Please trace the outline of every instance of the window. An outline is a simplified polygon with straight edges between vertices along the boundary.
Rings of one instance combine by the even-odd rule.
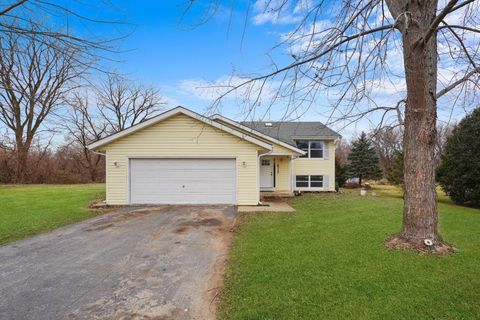
[[[309,183],[309,176],[305,175],[300,175],[296,176],[296,187],[307,187],[308,189]]]
[[[310,187],[315,188],[319,188],[323,187],[323,176],[317,175],[314,175],[310,176]]]
[[[268,159],[262,159],[261,161],[261,165],[264,166],[270,166],[270,160]]]
[[[304,175],[297,175],[296,178],[296,187],[299,188],[322,188],[323,186],[323,176],[319,175],[310,175],[312,176]]]
[[[306,152],[305,154],[300,157],[304,158],[308,158],[309,156],[309,141],[305,140],[296,140],[297,148],[298,148]]]
[[[306,152],[306,154],[301,156],[301,158],[323,158],[323,148],[324,144],[323,141],[315,140],[297,140],[296,143],[298,148]]]
[[[323,158],[323,141],[310,141],[310,158]]]

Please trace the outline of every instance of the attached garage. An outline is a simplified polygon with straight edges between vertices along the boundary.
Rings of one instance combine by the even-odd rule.
[[[129,162],[129,198],[131,204],[236,204],[236,159],[208,158],[131,158]]]
[[[270,144],[181,107],[177,107],[142,123],[102,139],[90,145],[90,149],[104,154],[106,158],[106,202],[111,205],[146,204],[221,204],[256,205],[259,200],[258,171],[258,155],[273,150]]]

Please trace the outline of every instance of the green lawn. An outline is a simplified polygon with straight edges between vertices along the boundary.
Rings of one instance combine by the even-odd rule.
[[[89,184],[86,185],[0,185],[0,244],[2,244],[47,231],[68,224],[76,222],[92,217],[97,214],[93,211],[88,209],[89,203],[96,199],[101,199],[105,197],[105,184]]]
[[[221,297],[219,314],[221,319],[480,319],[480,210],[454,205],[444,196],[440,196],[440,230],[445,239],[459,249],[458,253],[452,256],[422,256],[411,252],[391,251],[384,248],[383,241],[389,235],[399,231],[401,223],[402,203],[400,192],[392,187],[377,187],[377,197],[360,198],[358,190],[339,194],[306,195],[292,199],[291,204],[297,209],[297,213],[258,213],[242,215],[239,219],[227,272],[224,292]]]

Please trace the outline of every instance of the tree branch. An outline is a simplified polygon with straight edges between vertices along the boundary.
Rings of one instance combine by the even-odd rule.
[[[296,62],[274,71],[265,75],[260,76],[252,78],[226,91],[220,98],[225,96],[234,91],[238,89],[256,81],[265,79],[270,78],[276,75],[305,64],[316,60],[330,53],[342,45],[351,41],[355,39],[360,38],[366,35],[371,34],[382,31],[391,29],[395,28],[393,24],[389,24],[361,32],[351,36],[346,37],[342,40],[335,44],[329,47],[325,50],[307,59]]]
[[[458,1],[459,0],[450,0],[446,6],[444,8],[435,18],[431,24],[427,32],[426,33],[419,41],[424,41],[422,42],[427,43],[431,37],[437,30],[437,28],[443,20],[451,11],[454,7]]]
[[[441,26],[440,26],[436,29],[438,30],[446,28],[451,29],[453,28],[458,29],[462,29],[468,31],[470,31],[476,33],[480,33],[480,29],[478,29],[466,26],[456,25],[450,25],[445,23],[445,25]]]
[[[0,16],[6,15],[5,14],[19,6],[23,5],[26,2],[30,0],[22,0],[15,3],[13,4],[2,11],[0,11]]]
[[[449,13],[453,12],[473,2],[477,0],[468,0],[466,1],[465,1],[457,5],[451,9]]]
[[[436,97],[437,99],[442,96],[444,95],[466,81],[468,81],[472,76],[476,74],[480,74],[480,67],[477,67],[477,68],[471,71],[466,74],[461,78],[454,82],[448,86],[437,92]]]

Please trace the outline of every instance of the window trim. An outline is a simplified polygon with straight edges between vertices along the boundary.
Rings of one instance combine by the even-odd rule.
[[[318,140],[314,139],[310,140],[303,139],[294,140],[297,141],[295,142],[301,141],[305,142],[306,141],[308,145],[308,147],[307,149],[299,147],[297,143],[297,148],[298,148],[306,152],[305,155],[300,156],[299,159],[324,159],[325,141],[323,140]],[[311,150],[321,150],[322,152],[322,156],[320,157],[311,157]],[[318,148],[312,148],[311,146],[312,142],[320,142],[322,147],[320,149]]]
[[[295,189],[298,190],[323,190],[324,188],[324,175],[318,174],[313,174],[309,175],[303,174],[298,174],[300,175],[295,175]],[[317,176],[321,177],[321,181],[312,181],[315,182],[321,182],[322,186],[320,187],[312,187],[311,185],[312,179],[311,177],[313,176]],[[298,180],[297,182],[297,177],[308,177],[308,181],[299,181],[303,183],[307,182],[308,186],[299,187],[297,184],[299,182]]]
[[[305,188],[309,188],[310,184],[310,176],[308,175],[295,175],[295,188]],[[298,177],[307,177],[306,181],[298,181]],[[307,183],[307,185],[306,187],[304,186],[302,187],[301,185],[300,187],[297,185],[299,182],[303,183]]]

